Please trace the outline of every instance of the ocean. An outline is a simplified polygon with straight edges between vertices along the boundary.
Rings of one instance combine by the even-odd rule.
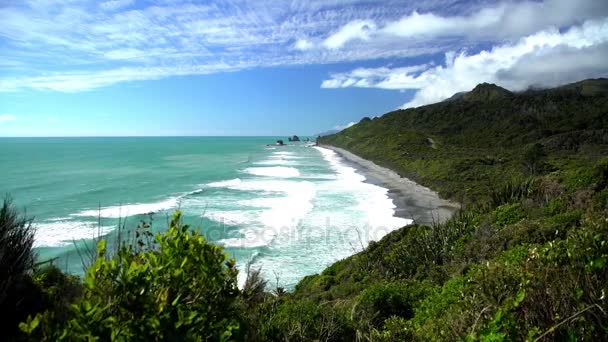
[[[246,265],[261,269],[262,274],[269,282],[290,289],[304,276],[317,273],[332,263],[358,252],[370,242],[412,221],[394,216],[395,207],[385,188],[365,182],[365,176],[348,165],[333,151],[302,142],[279,146],[266,146],[279,139],[275,137],[123,137],[115,138],[0,138],[0,192],[9,193],[17,206],[34,218],[36,229],[35,247],[40,261],[55,258],[54,263],[64,270],[76,274],[83,274],[82,256],[87,247],[92,248],[95,237],[104,236],[109,241],[115,241],[119,223],[131,231],[142,221],[151,222],[153,232],[160,232],[166,229],[168,217],[178,207],[183,213],[185,222],[203,233],[208,240],[224,245],[228,253],[235,257],[240,270],[239,281],[244,282]]]

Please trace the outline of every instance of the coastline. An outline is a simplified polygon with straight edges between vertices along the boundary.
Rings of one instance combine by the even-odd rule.
[[[366,178],[366,182],[383,187],[388,189],[388,195],[396,206],[395,211],[395,216],[407,219],[412,219],[414,224],[419,224],[430,225],[434,223],[447,221],[450,218],[460,209],[460,204],[440,198],[438,193],[411,180],[401,176],[392,170],[378,165],[373,162],[358,156],[344,149],[328,145],[319,145],[319,147],[325,148],[333,151],[341,157],[347,164],[363,174]]]

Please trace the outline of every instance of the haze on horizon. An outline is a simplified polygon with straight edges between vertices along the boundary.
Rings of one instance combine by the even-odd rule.
[[[413,107],[440,101],[485,81],[516,91],[532,86],[546,87],[608,75],[608,2],[595,0],[483,1],[330,1],[298,0],[283,4],[268,0],[254,1],[235,0],[210,2],[109,0],[105,2],[77,0],[30,0],[0,5],[0,136],[268,135],[313,134],[331,129],[341,129],[365,116],[376,116],[397,108]]]

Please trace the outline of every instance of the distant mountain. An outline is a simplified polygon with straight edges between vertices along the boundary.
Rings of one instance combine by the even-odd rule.
[[[483,83],[477,86],[472,90],[468,92],[458,92],[443,102],[448,102],[463,99],[471,101],[484,101],[512,96],[515,94],[495,84]],[[558,87],[552,89],[551,92],[573,92],[585,96],[592,96],[604,94],[604,95],[608,94],[608,82],[606,78],[599,78],[597,79],[590,79]],[[537,86],[532,86],[522,93],[542,92],[549,90],[545,87]]]
[[[457,100],[462,98],[466,92],[459,92],[455,94],[449,98],[444,100],[444,102],[447,102]]]
[[[491,100],[507,98],[513,96],[513,93],[505,89],[494,84],[484,83],[478,85],[472,90],[463,94],[462,98],[469,101],[487,101]]]
[[[590,79],[559,87],[554,90],[558,91],[572,91],[584,96],[591,96],[608,95],[608,79],[604,78],[600,78],[596,79]]]
[[[470,101],[485,101],[499,98],[503,98],[508,97],[514,95],[510,91],[494,84],[484,83],[478,85],[472,90],[468,92],[459,92],[455,94],[442,102],[449,102],[464,99]]]

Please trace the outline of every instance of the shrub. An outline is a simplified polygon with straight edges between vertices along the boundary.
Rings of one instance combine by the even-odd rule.
[[[434,289],[434,286],[429,282],[420,283],[416,282],[409,283],[399,282],[390,282],[386,283],[380,283],[369,287],[362,292],[359,298],[359,303],[357,307],[357,312],[361,322],[368,323],[375,327],[379,327],[381,323],[392,316],[397,316],[406,319],[410,319],[414,314],[414,307]]]
[[[382,341],[393,342],[413,340],[413,335],[405,319],[401,317],[397,316],[392,316],[384,321],[383,326],[381,330],[373,330],[371,334],[371,340],[376,341]]]
[[[267,337],[270,340],[277,341],[281,340],[286,341],[351,341],[355,339],[355,332],[346,316],[346,311],[329,305],[319,305],[307,299],[295,300],[286,302],[277,309],[276,315],[272,316],[268,323],[270,325]]]
[[[491,193],[491,206],[498,206],[511,203],[518,202],[525,198],[533,197],[537,191],[538,181],[533,178],[514,178],[498,185]]]
[[[494,212],[495,218],[495,222],[499,227],[503,227],[507,225],[516,223],[523,219],[526,216],[524,211],[520,204],[506,204],[500,206],[496,208]]]
[[[72,307],[71,317],[65,326],[53,326],[49,312],[29,319],[21,328],[33,338],[45,340],[86,340],[90,339],[113,340],[228,340],[239,328],[239,323],[236,319],[237,273],[234,260],[228,259],[222,248],[209,243],[196,232],[189,232],[189,226],[181,224],[181,214],[176,210],[167,233],[155,236],[159,247],[149,250],[136,252],[137,248],[132,246],[122,246],[112,258],[107,258],[104,239],[97,246],[98,258],[87,271],[84,280],[85,287],[83,299]]]

